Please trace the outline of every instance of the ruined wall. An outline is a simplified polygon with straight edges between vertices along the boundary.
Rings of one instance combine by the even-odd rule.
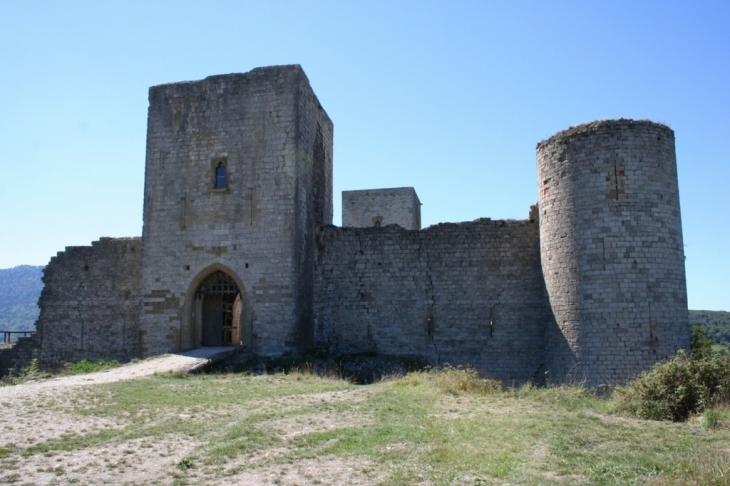
[[[688,349],[690,344],[682,236],[673,131],[665,126],[647,121],[609,120],[580,126],[559,133],[538,145],[537,152],[542,263],[551,304],[558,326],[549,336],[550,363],[555,374],[594,384],[608,382],[624,382],[661,360],[671,357],[680,348]]]
[[[36,326],[37,333],[32,338],[39,351],[39,356],[43,365],[56,366],[66,362],[76,362],[82,359],[127,361],[138,356],[141,261],[141,238],[101,238],[90,246],[70,247],[54,256],[45,268],[43,276],[44,287],[38,302],[40,313]]]
[[[352,228],[322,227],[318,235],[318,255],[315,277],[316,344],[334,353],[373,351],[383,354],[421,356],[433,364],[471,364],[488,373],[503,379],[522,381],[531,379],[543,369],[544,331],[551,318],[547,308],[539,255],[538,224],[535,220],[519,221],[494,221],[482,219],[473,222],[440,224],[420,231],[408,231],[396,226],[381,228]]]
[[[150,88],[144,211],[142,309],[143,356],[200,346],[194,335],[191,302],[198,284],[217,269],[229,274],[241,289],[247,322],[241,344],[260,354],[276,354],[299,347],[311,333],[312,250],[315,224],[330,224],[332,215],[332,124],[314,94],[301,66],[278,66],[254,69],[248,73],[209,77],[201,81],[163,85]],[[215,169],[220,162],[226,164],[228,180],[226,189],[214,189]]]
[[[37,343],[36,335],[21,337],[10,347],[0,349],[0,377],[4,376],[12,372],[17,371],[24,367],[28,366],[34,358],[40,358],[40,349]]]
[[[406,229],[413,230],[421,229],[421,204],[414,188],[410,187],[347,191],[342,192],[342,227],[365,227],[384,226],[392,224],[396,224]]]

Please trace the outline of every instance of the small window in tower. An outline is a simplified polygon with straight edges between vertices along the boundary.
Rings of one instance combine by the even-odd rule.
[[[226,172],[226,167],[223,161],[220,161],[215,169],[215,178],[214,189],[227,189]]]

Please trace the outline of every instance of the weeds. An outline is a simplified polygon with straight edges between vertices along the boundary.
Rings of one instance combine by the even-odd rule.
[[[0,386],[15,385],[24,383],[35,380],[48,378],[52,376],[51,373],[45,371],[40,368],[39,360],[35,357],[28,366],[21,368],[18,372],[12,371],[7,375],[0,378]]]
[[[711,409],[705,411],[702,416],[702,426],[707,429],[712,430],[720,428],[720,415],[717,409]]]
[[[486,378],[481,378],[476,370],[472,368],[453,367],[448,364],[442,368],[430,368],[420,372],[410,373],[401,379],[402,384],[412,386],[425,383],[431,384],[444,393],[455,395],[471,394],[474,395],[485,395],[498,393],[502,393],[502,385],[500,381]]]
[[[76,363],[67,363],[64,365],[63,374],[79,374],[95,372],[119,366],[121,364],[116,360],[109,360],[89,361],[84,359]]]
[[[693,454],[687,459],[681,461],[679,469],[679,474],[673,477],[666,474],[660,474],[647,483],[648,486],[730,486],[730,457],[725,453],[702,453],[698,454]]]
[[[39,360],[35,357],[29,365],[18,370],[13,370],[7,375],[0,378],[0,386],[15,385],[41,379],[47,379],[53,377],[54,373],[41,369]],[[117,360],[109,360],[89,361],[84,359],[76,363],[66,363],[62,369],[61,374],[66,375],[72,375],[96,372],[121,365]]]

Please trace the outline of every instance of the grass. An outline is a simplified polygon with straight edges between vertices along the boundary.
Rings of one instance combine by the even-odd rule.
[[[90,361],[83,359],[76,363],[66,363],[63,370],[63,374],[69,374],[71,375],[95,372],[119,366],[121,364],[116,360],[108,360]]]
[[[41,369],[38,359],[33,359],[29,365],[20,369],[17,373],[12,373],[0,377],[0,386],[8,386],[20,384],[35,380],[46,379],[52,377],[52,373]]]
[[[306,484],[333,484],[360,481],[391,485],[582,484],[599,485],[649,484],[653,485],[730,484],[730,410],[716,407],[685,423],[650,421],[616,415],[613,403],[579,387],[524,388],[503,390],[493,382],[482,380],[467,370],[423,371],[365,386],[356,386],[346,381],[298,373],[256,376],[240,374],[198,375],[167,374],[126,382],[76,389],[72,401],[45,408],[46,413],[72,414],[82,419],[118,420],[118,427],[65,436],[23,447],[0,444],[0,471],[3,465],[44,463],[55,457],[67,459],[85,451],[107,451],[107,474],[131,474],[129,467],[155,455],[160,462],[150,483],[203,484],[211,480],[252,481],[259,472],[275,484],[295,484],[286,471],[306,480]],[[65,480],[90,481],[69,467],[63,468]],[[43,468],[64,466],[50,462]],[[127,454],[126,463],[115,460]]]
[[[32,381],[50,378],[58,374],[47,370],[41,369],[38,359],[33,359],[29,365],[20,369],[16,372],[12,371],[8,374],[0,377],[0,386],[8,386],[26,383]],[[84,359],[75,363],[66,363],[60,373],[62,375],[72,375],[90,373],[120,366],[120,363],[116,360],[109,360],[89,361]]]

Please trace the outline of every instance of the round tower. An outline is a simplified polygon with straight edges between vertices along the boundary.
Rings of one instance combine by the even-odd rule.
[[[690,346],[683,245],[673,130],[661,124],[621,119],[595,122],[568,129],[537,145],[541,261],[550,302],[557,326],[550,334],[547,355],[551,379],[582,381],[592,385],[603,383],[623,383],[654,364]]]

